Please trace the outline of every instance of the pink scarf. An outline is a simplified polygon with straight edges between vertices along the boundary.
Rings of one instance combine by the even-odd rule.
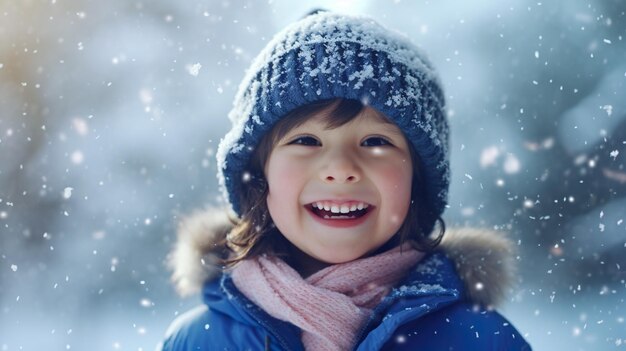
[[[260,257],[243,261],[233,269],[232,278],[235,285],[244,295],[275,318],[292,323],[302,329],[302,341],[306,350],[349,350],[356,344],[356,334],[367,320],[373,309],[422,257],[422,253],[405,244],[375,256],[330,266],[304,279],[292,268],[282,260],[274,256]]]

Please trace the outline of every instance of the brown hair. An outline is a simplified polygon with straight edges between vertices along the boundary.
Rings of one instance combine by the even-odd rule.
[[[279,231],[274,225],[270,217],[266,202],[269,189],[263,172],[265,164],[275,144],[291,130],[301,125],[311,116],[320,112],[327,111],[323,119],[328,129],[337,128],[349,122],[361,113],[365,106],[361,101],[348,99],[332,99],[319,101],[299,107],[286,115],[263,137],[253,154],[249,165],[250,177],[248,181],[242,183],[238,194],[242,212],[241,219],[232,219],[235,226],[226,238],[226,243],[233,253],[225,262],[232,265],[242,260],[266,253],[280,256],[288,260],[292,245]],[[426,217],[432,218],[433,209],[426,201],[419,158],[412,144],[408,142],[413,168],[411,203],[408,213],[398,232],[385,244],[380,247],[375,253],[382,252],[404,242],[410,242],[416,249],[426,252],[434,250],[440,243],[445,231],[445,223],[441,217],[437,216],[438,234],[426,233],[420,226],[420,219]],[[389,120],[380,114],[384,119]]]

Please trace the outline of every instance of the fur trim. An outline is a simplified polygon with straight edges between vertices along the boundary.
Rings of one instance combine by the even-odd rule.
[[[183,219],[179,225],[177,242],[169,256],[167,264],[172,271],[172,280],[178,293],[182,296],[188,296],[199,292],[204,282],[221,274],[222,268],[220,264],[224,250],[220,243],[233,226],[227,215],[227,211],[216,209],[208,209],[203,211],[198,211]]]
[[[455,264],[458,274],[465,284],[467,294],[472,302],[485,306],[494,306],[502,303],[513,284],[515,271],[514,258],[514,245],[503,233],[486,229],[468,228],[453,228],[445,232],[440,248]]]
[[[455,263],[458,274],[465,283],[468,296],[472,302],[485,306],[494,306],[502,302],[514,279],[514,256],[513,243],[500,232],[484,229],[462,228],[453,228],[446,231],[439,249],[446,253]],[[198,292],[205,281],[219,276],[223,270],[218,261],[223,257],[224,249],[220,244],[234,225],[228,218],[227,210],[209,209],[204,211],[197,212],[184,219],[179,226],[178,241],[169,257],[168,264],[173,271],[172,279],[180,296],[187,296]]]

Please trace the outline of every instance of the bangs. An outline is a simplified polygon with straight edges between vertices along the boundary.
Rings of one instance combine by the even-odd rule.
[[[274,126],[268,138],[272,142],[272,146],[285,136],[291,130],[298,127],[307,121],[312,115],[323,114],[321,118],[327,129],[335,129],[348,123],[358,116],[364,110],[365,106],[361,101],[349,99],[332,99],[330,100],[323,100],[299,107],[289,113]],[[382,115],[380,117],[387,121]]]

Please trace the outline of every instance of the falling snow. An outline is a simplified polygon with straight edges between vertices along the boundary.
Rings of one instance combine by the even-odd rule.
[[[63,197],[64,199],[68,199],[71,198],[73,189],[72,187],[66,187],[63,192]]]
[[[52,0],[40,2],[36,10],[27,1],[1,5],[0,94],[3,98],[0,125],[0,285],[0,350],[153,350],[171,321],[199,302],[197,298],[178,300],[168,282],[167,253],[174,246],[179,220],[202,206],[226,207],[215,176],[218,145],[232,122],[227,117],[239,84],[253,58],[279,27],[311,10],[305,2],[175,2],[164,8],[151,3],[84,2],[77,4]],[[537,350],[617,350],[626,348],[626,216],[626,100],[622,98],[626,83],[624,2],[591,0],[583,4],[559,2],[458,2],[453,8],[421,2],[395,0],[391,2],[338,1],[326,6],[341,13],[365,13],[404,33],[425,50],[442,79],[451,132],[452,187],[444,218],[446,227],[470,226],[497,229],[513,240],[515,252],[511,257],[518,267],[512,292],[500,310]],[[370,64],[350,77],[356,88],[363,90],[378,67]],[[392,93],[379,106],[401,108],[407,101]],[[331,67],[326,63],[301,74],[312,79]],[[409,345],[413,334],[398,334],[393,341]],[[393,73],[380,79],[384,84],[407,77]],[[438,265],[430,262],[421,273],[438,274]],[[220,327],[201,323],[200,330],[210,335]],[[482,280],[469,288],[484,292],[491,287]],[[472,338],[484,339],[489,336],[475,328],[468,332]],[[438,291],[436,285],[416,287],[416,291]],[[267,109],[289,106],[288,98]],[[251,173],[243,172],[242,181],[254,181]],[[339,47],[328,44],[340,61]],[[40,330],[36,339],[23,331]],[[294,85],[281,90],[288,96]],[[375,95],[365,102],[376,104]]]
[[[189,65],[186,67],[189,74],[195,77],[199,75],[200,70],[202,67],[203,66],[199,63],[196,63],[192,65]]]

